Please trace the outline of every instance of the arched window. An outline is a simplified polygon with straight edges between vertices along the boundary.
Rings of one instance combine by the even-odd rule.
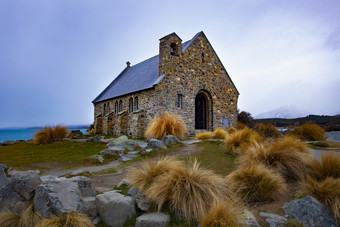
[[[178,56],[178,48],[176,43],[171,43],[170,48],[170,55],[174,56]]]
[[[129,111],[130,113],[133,112],[133,100],[132,96],[129,100]]]
[[[118,113],[119,112],[118,107],[118,101],[116,101],[115,104],[115,113]]]
[[[182,96],[183,95],[179,94],[177,96],[177,105],[178,109],[182,109]]]
[[[110,113],[110,103],[107,103],[107,113]]]
[[[138,109],[138,98],[136,95],[134,103],[134,110],[137,111]]]
[[[202,63],[206,62],[205,61],[204,56],[205,58],[204,53],[201,54]]]
[[[122,110],[122,100],[120,100],[119,103],[119,112],[123,111]]]
[[[104,103],[103,109],[103,113],[105,116],[106,112],[106,103]]]

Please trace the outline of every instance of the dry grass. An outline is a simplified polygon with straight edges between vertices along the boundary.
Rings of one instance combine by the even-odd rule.
[[[138,187],[141,192],[145,194],[146,191],[158,176],[162,174],[170,171],[174,168],[181,168],[183,164],[182,162],[173,158],[166,157],[157,161],[153,161],[143,162],[140,167],[136,168],[133,168],[135,167],[129,169],[128,179],[132,182],[132,187]]]
[[[34,206],[32,203],[28,208],[27,207],[21,216],[19,224],[20,227],[33,227],[42,220],[42,217],[40,213],[34,212]]]
[[[213,139],[223,139],[224,141],[225,137],[226,139],[227,133],[223,128],[216,128],[216,129],[213,134]]]
[[[319,201],[327,207],[327,208],[331,210],[338,224],[340,224],[340,179],[336,179],[328,177],[323,181],[319,182],[315,180],[308,176],[306,181],[302,183],[303,193],[307,194],[313,197]]]
[[[157,177],[146,192],[145,195],[158,206],[159,211],[165,204],[168,204],[171,210],[184,216],[188,221],[199,221],[209,209],[215,200],[226,197],[230,194],[228,188],[224,179],[211,171],[200,167],[198,162],[195,160],[184,166],[179,166],[168,172],[165,172]]]
[[[298,127],[297,129],[293,130],[293,134],[294,134],[300,137],[301,139],[309,141],[324,141],[326,138],[324,134],[325,132],[325,130],[316,124],[309,122],[307,122]]]
[[[226,178],[230,184],[232,190],[245,199],[245,201],[252,203],[253,202],[259,202],[273,200],[275,195],[283,193],[286,189],[286,185],[283,178],[279,175],[273,172],[272,170],[265,166],[260,164],[254,164],[250,166],[241,166],[236,170],[230,174]]]
[[[274,125],[267,123],[261,123],[256,126],[256,130],[261,136],[266,137],[272,138],[276,138],[280,136],[280,132],[278,130]]]
[[[258,133],[253,130],[248,128],[243,128],[245,129],[238,130],[231,134],[227,134],[226,137],[225,141],[227,148],[228,152],[233,153],[243,153],[243,150],[248,146],[255,142],[261,142],[263,139]]]
[[[244,226],[241,222],[243,217],[243,213],[241,208],[237,205],[236,204],[229,201],[219,201],[214,203],[214,204],[209,210],[203,218],[201,222],[201,226],[204,227],[240,227]]]
[[[62,139],[67,137],[68,132],[68,128],[61,125],[57,125],[53,130],[54,138],[57,139]]]
[[[197,133],[195,136],[195,138],[201,140],[205,140],[212,139],[213,137],[213,132],[211,132],[207,131],[209,132],[205,132]]]
[[[54,142],[55,140],[53,129],[49,126],[48,126],[43,129],[38,131],[34,136],[34,142],[37,144],[46,144]]]
[[[329,177],[340,178],[340,156],[330,153],[326,153],[328,154],[322,154],[321,158],[321,162],[314,158],[311,162],[311,175],[317,179],[321,180],[326,178]]]
[[[231,134],[237,131],[238,130],[234,127],[232,126],[228,128],[227,131],[228,134]]]
[[[35,226],[36,227],[94,227],[94,226],[89,218],[85,215],[80,213],[73,212],[62,215],[56,216],[55,216],[49,219],[44,219]]]
[[[3,227],[15,227],[19,226],[20,216],[16,214],[9,211],[3,211],[1,212],[0,213],[0,226]]]
[[[310,160],[314,157],[310,154],[304,152],[304,149],[300,149],[298,144],[296,147],[292,146],[287,146],[282,142],[287,140],[285,137],[284,139],[277,141],[273,143],[259,143],[255,142],[248,148],[246,153],[242,156],[238,160],[241,165],[249,166],[253,163],[260,163],[265,165],[271,168],[282,176],[287,180],[300,180],[305,178],[305,174],[309,172],[309,166]]]
[[[161,140],[164,136],[169,135],[173,135],[180,139],[184,139],[188,135],[188,131],[185,124],[184,124],[182,119],[180,116],[167,112],[163,112],[159,116],[154,118],[148,126],[145,133],[145,137],[148,138],[155,138]]]

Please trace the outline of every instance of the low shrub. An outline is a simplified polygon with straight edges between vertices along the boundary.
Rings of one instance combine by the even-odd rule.
[[[249,166],[241,166],[226,177],[227,180],[230,184],[232,190],[238,194],[248,202],[258,202],[272,200],[274,199],[274,195],[282,193],[286,189],[286,185],[282,177],[274,172],[269,168],[263,165],[259,164],[253,164]]]
[[[180,116],[166,112],[162,112],[159,116],[154,118],[148,126],[145,133],[145,137],[148,138],[155,138],[161,140],[164,136],[169,135],[173,135],[180,139],[184,139],[188,134],[188,131],[185,124],[184,124],[182,119]]]
[[[67,137],[68,132],[68,128],[61,125],[57,125],[53,130],[54,138],[57,139],[62,139]]]
[[[4,211],[0,212],[0,226],[3,227],[15,227],[19,226],[20,218],[20,216],[16,214],[9,211]]]
[[[34,142],[37,144],[46,144],[51,143],[55,141],[55,138],[53,130],[50,126],[48,126],[43,129],[38,131],[34,136]]]
[[[322,154],[321,157],[321,162],[319,162],[316,158],[312,159],[311,164],[311,175],[315,178],[319,180],[325,179],[325,178],[329,177],[340,178],[340,156],[330,153],[326,153],[328,154]]]
[[[242,150],[246,148],[248,146],[255,142],[261,142],[263,139],[258,133],[253,130],[248,128],[243,128],[245,129],[237,130],[231,134],[227,134],[226,136],[225,143],[227,147],[227,151],[233,153],[243,153]]]
[[[213,134],[213,139],[223,139],[224,141],[225,137],[226,139],[227,133],[223,128],[216,128],[216,129]]]
[[[326,138],[324,134],[325,132],[325,130],[321,127],[316,124],[309,122],[303,124],[291,132],[295,135],[296,135],[303,140],[310,141],[322,141],[326,140]]]
[[[196,139],[202,140],[206,140],[214,138],[213,137],[213,133],[211,132],[200,132],[202,133],[198,133],[195,135]]]
[[[48,219],[44,219],[38,223],[35,227],[94,227],[94,225],[90,219],[85,215],[80,213],[72,212],[71,213],[61,214],[59,216],[55,216]]]
[[[338,224],[340,224],[340,179],[336,179],[329,177],[328,177],[324,180],[320,182],[317,181],[308,176],[306,181],[302,183],[302,192],[313,197],[319,201],[326,207],[331,210]]]
[[[244,155],[240,157],[238,161],[242,165],[249,166],[254,162],[263,164],[271,168],[282,176],[287,180],[300,180],[305,178],[305,174],[309,172],[309,165],[310,161],[313,157],[310,153],[306,153],[299,144],[290,146],[284,144],[285,141],[290,141],[290,138],[284,138],[273,143],[259,143],[255,142],[250,146],[248,148]]]
[[[267,123],[261,123],[255,126],[256,130],[261,136],[271,138],[276,138],[280,136],[280,132],[278,130],[274,125]]]
[[[236,204],[229,201],[218,201],[217,203],[216,201],[204,216],[201,222],[201,226],[204,227],[240,227],[245,226],[245,225],[241,223],[243,216],[243,212],[241,208],[237,205]]]
[[[228,188],[224,179],[211,171],[200,167],[198,162],[195,159],[193,162],[183,166],[178,166],[178,168],[172,168],[171,171],[165,172],[156,177],[150,187],[146,190],[145,195],[153,202],[158,205],[159,211],[165,204],[169,205],[170,210],[184,216],[187,221],[198,221],[202,219],[204,215],[209,209],[215,200],[219,198],[223,198],[230,195]]]

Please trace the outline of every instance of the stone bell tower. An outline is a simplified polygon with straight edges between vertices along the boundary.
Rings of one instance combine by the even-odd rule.
[[[173,64],[177,62],[181,58],[182,54],[182,41],[179,36],[175,33],[172,33],[160,39],[159,50],[159,76],[160,76],[167,73],[166,69],[167,69]]]

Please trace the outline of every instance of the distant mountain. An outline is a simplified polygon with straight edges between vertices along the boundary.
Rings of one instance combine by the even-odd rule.
[[[307,116],[308,114],[301,111],[294,107],[281,107],[270,111],[259,114],[254,117],[256,119],[279,118],[284,119],[292,119]]]

